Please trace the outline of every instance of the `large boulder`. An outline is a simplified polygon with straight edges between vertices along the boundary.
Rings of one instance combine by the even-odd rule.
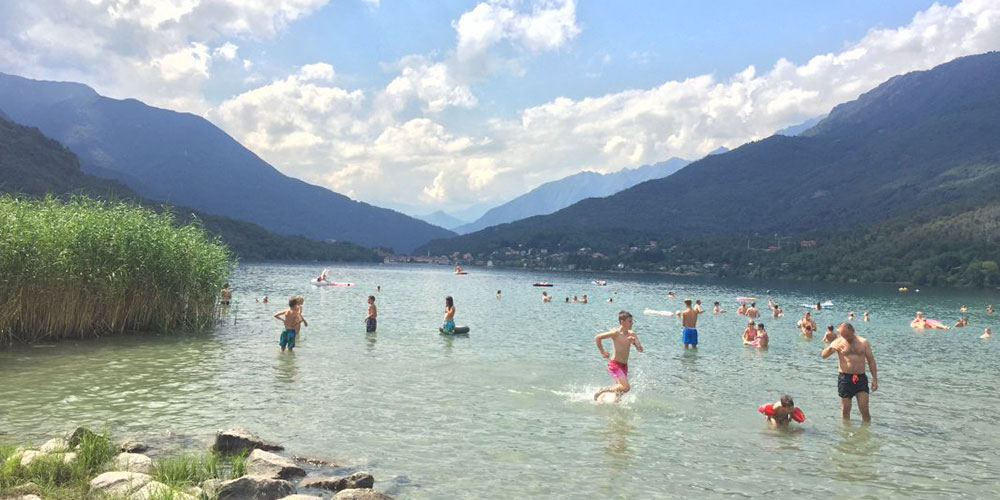
[[[173,500],[200,500],[196,497],[174,489],[167,485],[156,481],[151,481],[141,488],[137,490],[129,496],[129,500],[148,500],[151,498],[169,498]]]
[[[286,496],[278,500],[323,500],[321,496],[316,496],[297,494]]]
[[[259,437],[241,428],[236,428],[217,432],[214,447],[217,452],[224,453],[236,453],[247,452],[257,449],[268,451],[280,451],[284,449],[281,445],[265,441]]]
[[[347,489],[371,489],[374,485],[374,479],[372,475],[364,472],[358,472],[348,476],[338,477],[321,477],[309,478],[302,481],[299,486],[302,488],[318,488],[336,492]]]
[[[152,459],[145,455],[133,453],[121,453],[114,458],[114,466],[118,471],[135,472],[146,474],[151,474],[153,470],[153,463]]]
[[[90,487],[92,492],[111,495],[126,496],[140,489],[152,480],[150,476],[145,474],[130,472],[114,471],[101,474],[90,481]]]
[[[334,500],[393,500],[393,498],[389,496],[376,491],[372,489],[347,489],[339,492],[331,498]]]
[[[203,492],[205,498],[216,498],[223,482],[221,479],[208,479],[204,481],[200,484],[200,488]]]
[[[39,451],[46,454],[59,453],[64,453],[70,450],[67,440],[60,438],[52,438],[40,447]]]
[[[258,449],[254,449],[249,455],[246,462],[246,470],[248,475],[261,476],[276,479],[289,479],[306,476],[306,471],[290,460],[284,457]]]
[[[218,500],[276,500],[296,493],[295,487],[288,481],[257,476],[244,476],[237,479],[223,482],[220,486],[218,494]]]

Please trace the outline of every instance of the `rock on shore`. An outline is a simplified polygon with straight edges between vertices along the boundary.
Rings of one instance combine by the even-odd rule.
[[[215,451],[222,453],[234,453],[249,452],[255,449],[267,451],[280,451],[284,449],[281,445],[263,440],[263,439],[241,428],[235,428],[217,432],[214,447]]]
[[[336,492],[347,489],[371,489],[374,485],[374,479],[372,475],[364,472],[358,472],[348,476],[338,477],[321,477],[309,478],[302,481],[299,486],[302,488],[318,488]]]
[[[372,489],[347,489],[339,492],[331,498],[334,500],[394,500],[390,496],[383,494]]]
[[[296,477],[302,477],[306,476],[305,470],[298,466],[290,460],[284,457],[258,449],[254,449],[249,455],[246,462],[246,469],[248,475],[267,477],[274,479],[292,479]]]
[[[296,493],[295,487],[288,481],[257,476],[244,476],[237,479],[223,482],[219,489],[218,500],[276,500]]]

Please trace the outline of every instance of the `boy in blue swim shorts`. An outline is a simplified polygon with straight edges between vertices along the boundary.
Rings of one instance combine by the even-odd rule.
[[[301,313],[301,306],[297,297],[294,296],[289,299],[289,305],[288,309],[280,311],[272,317],[283,321],[285,328],[279,338],[279,345],[283,353],[287,348],[289,352],[293,352],[295,346],[296,332],[300,325],[308,326],[307,322]]]
[[[700,308],[692,308],[692,299],[684,299],[685,310],[680,313],[683,327],[682,334],[682,342],[685,349],[690,347],[697,348],[698,342],[698,334],[696,326],[698,317],[704,310]]]

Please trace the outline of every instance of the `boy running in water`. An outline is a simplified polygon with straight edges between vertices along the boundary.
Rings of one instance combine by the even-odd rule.
[[[610,358],[607,367],[609,373],[617,384],[600,390],[593,396],[596,402],[602,395],[609,392],[615,392],[615,402],[619,401],[622,395],[631,389],[627,379],[628,369],[628,362],[631,346],[635,345],[638,352],[643,353],[643,348],[636,335],[631,329],[633,325],[633,318],[629,312],[623,310],[618,313],[619,328],[598,334],[594,339],[603,358]],[[604,339],[612,339],[613,351],[611,355],[604,349],[603,343]]]
[[[297,296],[294,296],[289,299],[289,305],[288,309],[280,311],[274,315],[275,319],[283,320],[285,329],[281,334],[279,338],[279,343],[282,353],[288,348],[289,352],[293,352],[295,346],[296,332],[300,325],[309,326],[301,312],[301,308]]]

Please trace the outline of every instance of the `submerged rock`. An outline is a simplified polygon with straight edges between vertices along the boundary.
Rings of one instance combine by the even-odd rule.
[[[141,442],[134,439],[127,439],[119,443],[119,451],[126,453],[141,453],[149,450],[149,446]]]
[[[222,453],[234,453],[247,452],[257,449],[268,451],[280,451],[284,449],[281,445],[272,442],[268,442],[244,429],[238,428],[217,432],[214,447],[215,451]]]
[[[121,453],[114,458],[115,467],[120,471],[135,472],[146,474],[151,474],[153,470],[153,464],[152,459],[145,455],[133,453]]]
[[[153,479],[148,475],[139,473],[115,471],[101,474],[90,481],[90,487],[92,492],[114,495],[128,495],[138,490],[150,482]]]
[[[303,488],[318,488],[336,492],[347,489],[371,489],[374,485],[374,479],[372,475],[364,472],[358,472],[348,476],[338,477],[323,477],[309,478],[302,481],[299,486]]]
[[[306,474],[305,470],[299,467],[292,461],[284,457],[258,449],[254,449],[249,455],[246,462],[246,469],[248,475],[268,477],[275,479],[291,479],[295,477],[304,477]]]
[[[331,498],[334,500],[393,500],[393,498],[389,496],[376,491],[372,489],[347,489],[339,492]]]
[[[244,476],[237,479],[223,482],[220,486],[218,494],[218,500],[276,500],[296,493],[295,487],[288,481],[257,476]]]

